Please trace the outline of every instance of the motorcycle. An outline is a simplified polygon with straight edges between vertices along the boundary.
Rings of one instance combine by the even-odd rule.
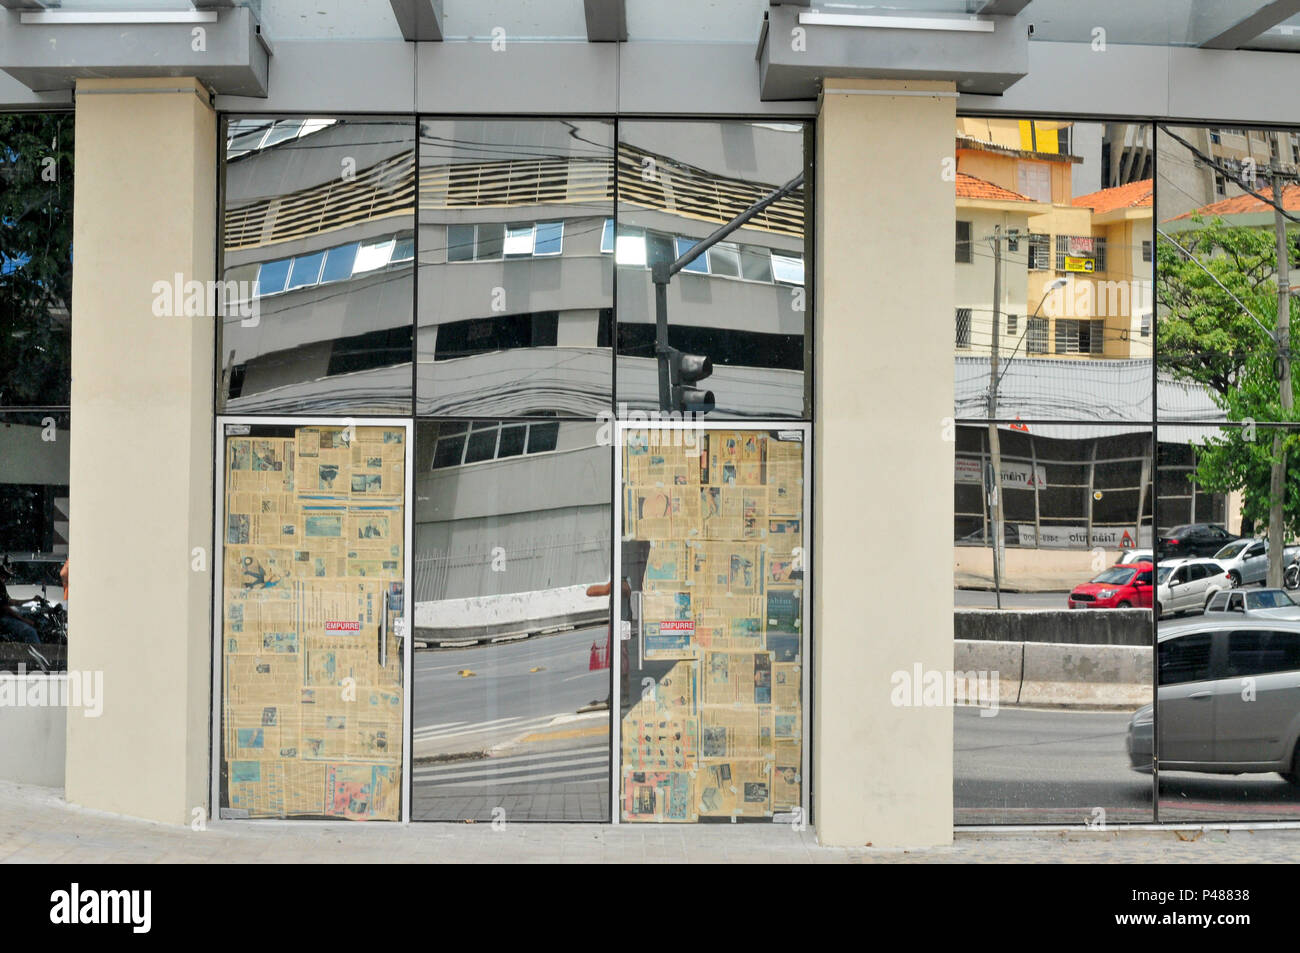
[[[32,669],[48,674],[56,667],[41,649],[47,646],[67,646],[67,614],[63,606],[49,602],[43,591],[18,604],[17,611],[22,620],[36,630],[40,645],[22,644],[32,664]],[[8,556],[0,564],[0,576],[12,579],[13,572]],[[0,635],[0,640],[11,642],[17,641],[9,637]]]
[[[1284,570],[1283,582],[1284,586],[1287,590],[1293,590],[1300,589],[1300,555],[1298,555]]]

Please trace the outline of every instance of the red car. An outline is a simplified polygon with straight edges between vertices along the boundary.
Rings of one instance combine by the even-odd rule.
[[[1077,586],[1067,598],[1068,608],[1151,608],[1153,603],[1153,584],[1154,568],[1152,562],[1137,562],[1129,564],[1116,565],[1104,571],[1088,583]]]

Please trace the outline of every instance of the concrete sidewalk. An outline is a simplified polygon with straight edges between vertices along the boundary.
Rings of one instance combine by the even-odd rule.
[[[1300,830],[1175,832],[1157,831],[959,833],[951,847],[915,849],[820,848],[812,831],[796,832],[786,825],[671,825],[509,824],[497,831],[488,824],[368,824],[270,822],[218,823],[201,832],[67,806],[58,790],[0,782],[0,860],[7,862],[112,863],[423,862],[471,863],[546,862],[678,863],[687,862],[784,863],[1289,863],[1300,855]]]

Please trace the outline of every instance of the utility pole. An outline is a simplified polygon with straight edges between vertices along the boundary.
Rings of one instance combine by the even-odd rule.
[[[998,401],[1000,326],[1001,269],[1001,226],[995,226],[992,240],[994,256],[994,287],[992,319],[991,369],[988,402],[990,463],[992,472],[990,492],[992,507],[993,574],[994,578],[996,607],[1002,609],[1000,583],[1002,575],[1004,552],[1003,505],[1002,501],[1000,440],[996,422]]]
[[[1289,325],[1290,293],[1289,282],[1290,260],[1283,206],[1283,179],[1280,163],[1281,150],[1279,141],[1275,152],[1278,157],[1272,164],[1271,175],[1275,213],[1275,229],[1277,248],[1277,273],[1278,295],[1276,330],[1277,360],[1276,365],[1280,388],[1280,400],[1284,420],[1288,419],[1293,405],[1289,349],[1290,339]],[[1274,588],[1281,587],[1283,582],[1284,515],[1286,462],[1283,444],[1283,428],[1275,427],[1273,438],[1268,541],[1269,557],[1267,585]]]

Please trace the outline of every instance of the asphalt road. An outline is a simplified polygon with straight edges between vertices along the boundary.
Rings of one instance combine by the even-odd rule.
[[[545,728],[558,718],[571,716],[588,703],[606,700],[610,693],[610,669],[589,671],[591,643],[604,644],[608,627],[602,625],[557,634],[498,644],[414,653],[413,691],[414,757],[419,758],[456,753],[483,751]]]
[[[1100,818],[1097,809],[1104,809],[1106,823],[1149,823],[1153,820],[1151,776],[1130,770],[1124,745],[1129,713],[1001,709],[992,717],[980,717],[979,709],[959,707],[954,710],[954,803],[956,824],[1080,824]],[[1160,821],[1300,820],[1300,790],[1274,774],[1222,776],[1177,772],[1161,772]]]

